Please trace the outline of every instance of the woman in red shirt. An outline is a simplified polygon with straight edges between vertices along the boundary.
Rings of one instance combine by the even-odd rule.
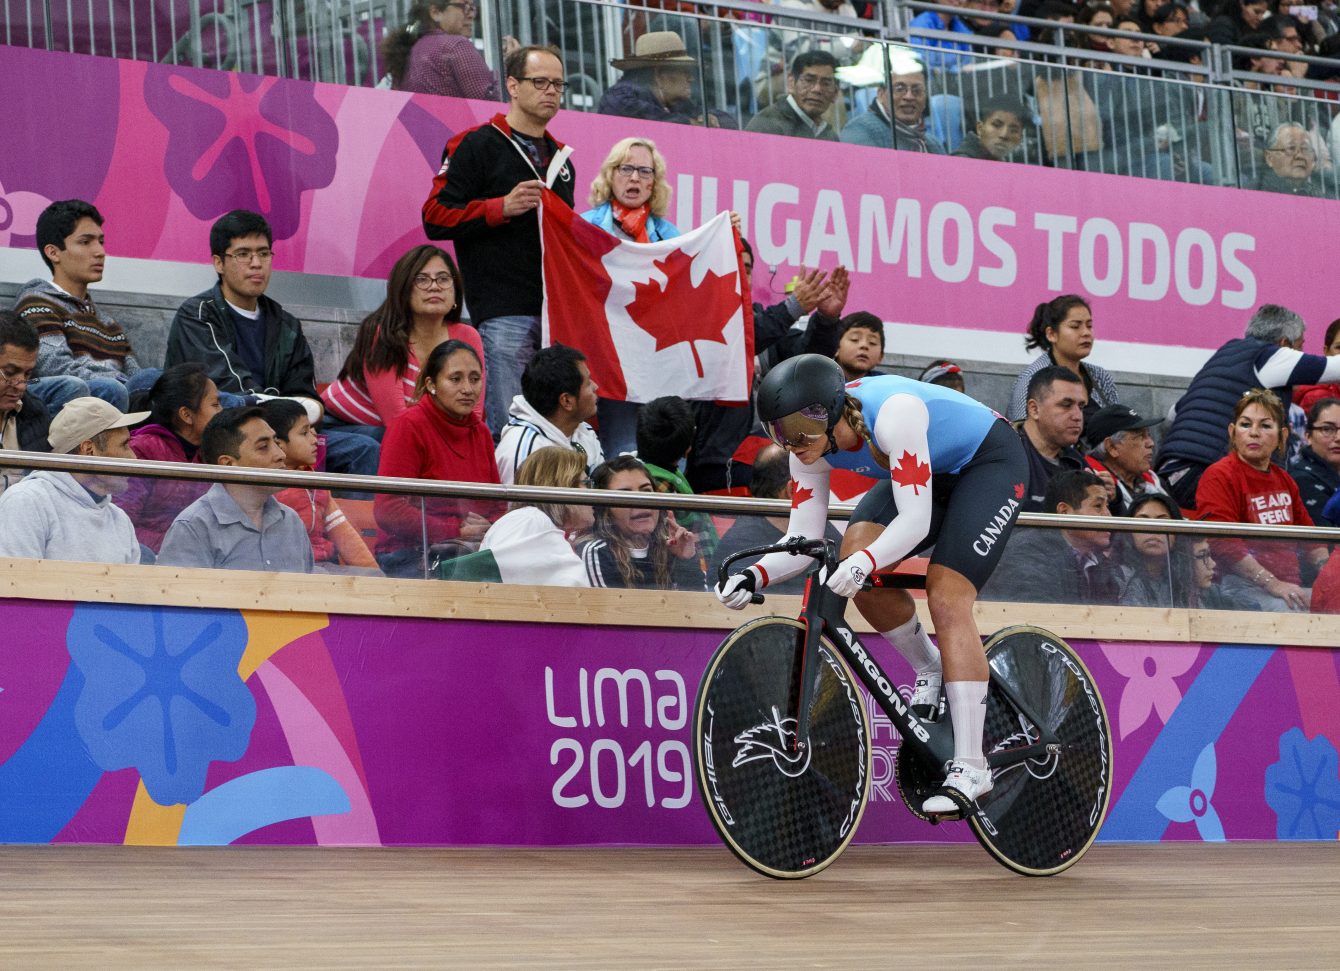
[[[1288,433],[1284,409],[1276,394],[1264,389],[1253,389],[1242,396],[1235,408],[1233,420],[1228,429],[1230,453],[1207,468],[1197,487],[1196,507],[1199,518],[1212,521],[1313,526],[1294,479],[1271,459],[1282,457]],[[1300,552],[1318,567],[1327,559],[1326,545],[1315,543],[1297,544],[1281,540],[1253,540],[1233,538],[1214,541],[1214,554],[1224,570],[1223,593],[1231,599],[1252,601],[1265,610],[1308,610],[1309,593],[1301,588]]]
[[[379,475],[392,477],[490,483],[500,483],[490,434],[475,408],[482,397],[483,367],[479,354],[463,341],[449,340],[437,346],[429,355],[418,378],[418,401],[390,426],[382,444]],[[427,576],[428,550],[423,546],[453,541],[476,548],[492,522],[503,510],[499,503],[438,498],[421,501],[414,496],[377,494],[373,508],[379,529],[376,552],[377,561],[388,576]]]

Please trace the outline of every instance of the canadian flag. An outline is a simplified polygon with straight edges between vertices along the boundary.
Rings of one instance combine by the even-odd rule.
[[[622,240],[583,220],[555,194],[545,189],[540,211],[544,295],[542,315],[543,344],[562,343],[584,352],[601,397],[643,403],[668,394],[688,399],[748,402],[753,372],[753,315],[741,249],[727,213],[721,213],[700,228],[668,241],[643,244]]]

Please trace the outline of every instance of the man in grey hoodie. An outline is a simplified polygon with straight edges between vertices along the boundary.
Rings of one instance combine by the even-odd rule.
[[[32,473],[0,494],[0,556],[8,557],[130,564],[140,563],[141,550],[128,515],[111,501],[111,496],[125,491],[129,484],[127,476],[41,470]],[[99,398],[88,396],[71,400],[51,423],[49,439],[53,452],[98,457],[135,459],[129,445],[128,427],[149,417],[147,412],[125,414]]]
[[[106,256],[101,214],[89,203],[79,200],[64,200],[50,204],[38,218],[36,230],[37,250],[52,274],[51,280],[31,279],[17,294],[14,310],[37,330],[40,340],[36,380],[28,389],[54,417],[69,400],[90,395],[103,399],[122,411],[128,407],[130,391],[149,388],[159,372],[143,370],[132,351],[125,329],[98,308],[89,293],[89,285],[102,281]]]

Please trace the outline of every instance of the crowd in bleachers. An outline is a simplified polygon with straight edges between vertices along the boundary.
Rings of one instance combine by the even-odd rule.
[[[430,243],[409,249],[390,270],[385,301],[363,321],[343,367],[321,391],[301,322],[268,295],[274,240],[263,217],[240,209],[218,218],[208,237],[216,283],[183,303],[172,321],[163,365],[138,359],[123,328],[97,306],[89,288],[102,280],[107,253],[101,213],[85,201],[54,202],[37,221],[37,247],[52,277],[23,285],[12,310],[0,312],[0,442],[8,449],[291,471],[299,477],[287,486],[7,469],[0,494],[0,556],[263,570],[322,570],[702,591],[726,555],[780,537],[786,522],[766,516],[730,521],[654,509],[442,499],[378,492],[372,501],[301,486],[301,473],[318,469],[419,479],[682,494],[724,492],[787,500],[792,488],[784,453],[752,432],[753,409],[666,396],[641,406],[600,398],[583,353],[560,344],[540,348],[539,188],[546,176],[572,202],[576,172],[547,127],[558,111],[563,64],[549,48],[526,47],[508,57],[509,112],[453,139],[422,210],[427,236],[454,241],[456,257]],[[1282,306],[1264,305],[1193,379],[1156,454],[1152,430],[1163,423],[1123,405],[1112,375],[1092,362],[1095,320],[1089,301],[1069,294],[1038,305],[1022,331],[1037,356],[1019,375],[1007,406],[1030,463],[1020,505],[1032,511],[1275,524],[1340,524],[1340,320],[1326,332],[1325,356],[1302,353],[1303,320]],[[1325,545],[1069,529],[1021,531],[985,595],[1079,603],[1301,610],[1340,602],[1340,583]],[[783,302],[752,308],[757,373],[802,352],[835,358],[849,381],[875,374],[887,351],[882,320],[847,308],[846,270],[803,269]],[[594,179],[585,218],[614,236],[638,241],[673,238],[665,160],[648,138],[627,138],[614,145]],[[969,392],[955,363],[936,359],[919,379]],[[1304,440],[1289,453],[1289,391],[1306,411]],[[746,240],[741,265],[753,268]]]

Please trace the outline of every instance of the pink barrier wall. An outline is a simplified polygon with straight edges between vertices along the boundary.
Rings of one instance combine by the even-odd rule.
[[[778,264],[777,287],[797,264],[846,265],[855,271],[850,304],[899,322],[1019,332],[1037,300],[1073,290],[1097,300],[1111,339],[1211,348],[1240,333],[1251,307],[1280,301],[1300,311],[1316,330],[1336,315],[1323,282],[1332,278],[1327,241],[1340,231],[1340,203],[762,136],[564,112],[551,129],[575,149],[579,203],[611,144],[632,132],[652,136],[664,150],[677,191],[671,216],[690,227],[723,207],[741,211],[760,265]],[[381,278],[404,248],[423,240],[418,213],[449,135],[489,119],[499,105],[1,47],[0,70],[7,92],[0,111],[10,141],[0,167],[0,245],[30,246],[33,219],[47,199],[92,198],[107,217],[109,246],[116,255],[207,263],[207,227],[226,210],[243,206],[264,212],[277,232],[277,269]],[[768,274],[755,273],[760,292]]]
[[[12,633],[0,663],[0,841],[198,844],[474,845],[696,844],[716,841],[690,775],[690,726],[696,685],[722,632],[279,614],[246,611],[0,600],[0,626]],[[1335,742],[1340,736],[1340,653],[1327,649],[1083,642],[1076,644],[1106,699],[1116,747],[1111,809],[1102,840],[1335,839],[1340,828],[1340,790]],[[882,716],[874,720],[873,797],[856,838],[868,842],[968,839],[966,826],[921,824],[902,807],[891,776],[896,737]],[[874,638],[865,640],[881,658],[892,653]],[[900,660],[889,671],[908,680]]]

